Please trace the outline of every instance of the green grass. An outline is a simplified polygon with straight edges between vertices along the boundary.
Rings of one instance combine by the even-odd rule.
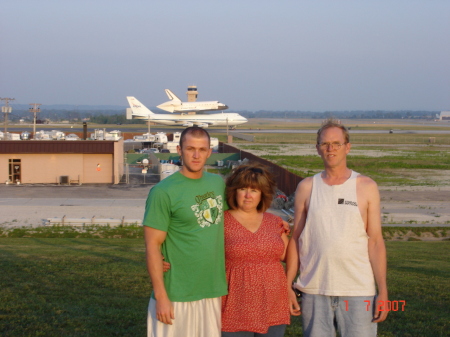
[[[144,336],[146,329],[146,311],[151,288],[145,265],[144,242],[140,239],[45,238],[30,237],[26,238],[0,238],[0,283],[2,287],[0,294],[0,336]],[[425,337],[448,336],[449,324],[450,284],[450,263],[448,258],[450,251],[450,242],[387,242],[388,258],[388,281],[391,300],[406,301],[405,311],[391,312],[387,321],[379,325],[379,336],[421,336]],[[300,319],[294,318],[285,336],[302,336]]]
[[[450,312],[449,308],[450,300],[450,262],[448,258],[450,251],[450,246],[448,242],[387,242],[388,258],[388,282],[391,300],[406,300],[405,312],[391,312],[387,322],[379,325],[380,336],[400,336],[404,337],[415,336],[448,336],[450,328]]]
[[[429,134],[406,134],[389,134],[387,131],[386,134],[351,134],[351,144],[394,144],[398,145],[403,144],[430,144],[430,139],[430,138],[434,138],[434,143],[431,144],[450,145],[450,136],[443,134],[433,134],[431,130]],[[316,134],[284,133],[252,133],[251,130],[243,130],[239,132],[255,136],[254,143],[273,144],[316,144]],[[238,143],[249,143],[246,141],[234,138],[233,137],[233,142]]]
[[[348,128],[352,130],[385,130],[387,134],[389,130],[394,129],[394,135],[396,131],[403,130],[430,130],[430,134],[435,130],[448,130],[450,125],[444,122],[430,125],[423,124],[423,121],[413,120],[398,120],[387,119],[383,120],[369,119],[362,120],[348,119],[342,119],[342,123]],[[247,123],[244,124],[237,127],[238,131],[243,132],[251,132],[251,129],[305,129],[317,131],[324,119],[286,118],[288,119],[278,118],[249,118]]]
[[[121,240],[117,239],[51,239],[31,238],[13,239],[0,239],[0,283],[2,287],[0,294],[0,336],[144,336],[146,321],[146,307],[150,293],[150,286],[145,268],[144,244],[142,239]]]

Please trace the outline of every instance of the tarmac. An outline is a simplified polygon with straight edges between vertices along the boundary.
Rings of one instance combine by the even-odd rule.
[[[140,223],[143,217],[147,195],[152,185],[70,185],[42,185],[0,185],[0,225],[8,227],[34,226],[42,226],[51,218],[79,219],[84,218],[89,222],[92,218],[103,219],[124,220],[128,223]]]
[[[80,222],[91,223],[108,223],[112,224],[129,223],[136,223],[140,224],[144,214],[146,198],[153,185],[127,185],[123,184],[115,185],[94,184],[74,185],[35,184],[19,185],[12,185],[0,184],[0,227],[42,226],[51,223],[62,223],[63,216],[67,224],[67,219],[76,219]],[[408,190],[402,191],[381,189],[383,226],[409,226],[413,227],[441,226],[450,227],[450,209],[448,203],[450,193],[449,189],[417,190]],[[288,216],[279,210],[272,209],[268,210],[288,221]]]
[[[0,184],[0,225],[7,228],[14,227],[35,227],[64,222],[66,224],[99,223],[104,224],[108,223],[112,225],[123,223],[140,224],[144,215],[146,199],[151,188],[155,184],[127,185],[123,184],[115,185],[94,184],[74,185],[34,184],[20,185],[6,185]],[[281,217],[287,221],[289,217],[280,210],[270,209],[269,211]]]

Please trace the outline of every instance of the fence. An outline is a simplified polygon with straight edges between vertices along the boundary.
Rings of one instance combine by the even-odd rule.
[[[240,160],[247,159],[250,161],[259,163],[266,166],[271,170],[275,177],[278,189],[284,192],[288,196],[294,193],[298,184],[303,178],[296,175],[290,172],[282,167],[278,165],[268,161],[248,152],[238,149],[230,145],[221,142],[220,147],[224,153],[239,153],[240,157]]]
[[[172,164],[167,167],[160,167],[172,162],[177,163],[180,159],[178,154],[168,153],[125,153],[124,174],[120,182],[122,184],[155,184],[157,183],[175,169]],[[213,153],[207,160],[206,165],[215,166],[220,162],[225,163],[229,161],[236,161],[240,158],[238,153],[231,152],[233,153]],[[144,166],[143,163],[147,159],[149,163]],[[145,173],[144,169],[147,169]]]
[[[160,175],[158,172],[158,164],[152,164],[147,166],[145,173],[143,170],[145,165],[141,164],[131,164],[125,163],[124,168],[124,174],[120,182],[122,184],[140,185],[143,184],[157,184],[160,180]]]

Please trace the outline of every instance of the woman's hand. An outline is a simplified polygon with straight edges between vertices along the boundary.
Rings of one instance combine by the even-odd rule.
[[[298,304],[298,299],[294,291],[291,287],[288,287],[288,295],[290,314],[293,316],[300,316],[301,314],[301,308],[299,302]]]
[[[169,262],[165,262],[164,259],[164,255],[163,257],[163,262],[162,260],[163,268],[163,272],[168,272],[166,271],[170,270],[171,265],[170,264]]]

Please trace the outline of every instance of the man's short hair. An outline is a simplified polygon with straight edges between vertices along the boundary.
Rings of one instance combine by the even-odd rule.
[[[197,138],[206,137],[208,138],[208,148],[210,148],[210,136],[208,132],[204,129],[197,126],[193,126],[185,129],[181,134],[180,139],[180,143],[179,145],[182,150],[182,145],[185,138],[188,134],[191,134],[192,136]]]
[[[321,126],[317,133],[317,144],[321,143],[320,142],[321,133],[327,129],[334,127],[341,129],[343,133],[345,138],[345,142],[348,143],[350,142],[350,138],[349,133],[346,127],[339,122],[341,121],[334,119],[329,119],[325,121],[324,121]]]
[[[261,200],[257,207],[257,212],[265,212],[271,205],[276,185],[273,175],[267,168],[259,164],[244,164],[236,168],[226,180],[226,197],[228,205],[232,209],[237,209],[238,207],[236,197],[237,190],[241,188],[253,188],[261,191]]]

